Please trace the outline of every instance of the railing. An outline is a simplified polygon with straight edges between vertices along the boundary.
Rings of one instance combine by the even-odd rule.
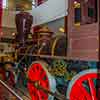
[[[6,83],[1,80],[0,81],[0,100],[24,100],[23,96],[24,98],[25,96],[26,95],[22,96],[20,96],[15,92],[15,88],[14,90],[11,88],[6,84],[4,84]],[[26,99],[29,100],[31,99]],[[19,90],[18,89],[18,91],[19,91]]]

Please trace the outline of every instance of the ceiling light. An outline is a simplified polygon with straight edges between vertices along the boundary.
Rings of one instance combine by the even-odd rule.
[[[62,28],[59,28],[59,31],[64,33],[65,32],[64,28],[60,27]]]
[[[12,33],[12,36],[15,36],[16,34],[17,33]]]
[[[75,1],[74,0],[74,4],[77,4],[79,2]]]

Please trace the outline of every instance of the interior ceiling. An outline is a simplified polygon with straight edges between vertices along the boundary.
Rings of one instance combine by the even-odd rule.
[[[16,10],[22,10],[20,9],[28,10],[32,10],[32,4],[33,0],[16,0]]]
[[[15,7],[17,11],[24,10],[32,10],[32,6],[33,8],[37,6],[36,5],[35,0],[8,0],[8,9],[11,5],[14,9]],[[46,2],[48,0],[43,0],[41,1]]]
[[[35,2],[36,0],[16,0],[16,10],[21,10],[21,9],[24,9],[24,10],[32,10],[32,7],[36,7],[37,5],[36,2]],[[40,0],[41,2],[39,5],[49,0]],[[39,1],[39,0],[38,0]]]

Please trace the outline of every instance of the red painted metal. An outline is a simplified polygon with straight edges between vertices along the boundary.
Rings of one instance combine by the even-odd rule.
[[[36,82],[42,87],[45,89],[49,90],[50,89],[49,82],[46,72],[43,68],[41,64],[37,63],[33,64],[32,64],[30,69],[29,70],[28,74],[28,78],[35,83]],[[36,88],[35,85],[31,84],[33,83],[28,82],[28,87],[30,94],[30,95],[32,99],[33,100],[48,100],[48,94],[41,90]]]
[[[2,20],[3,8],[3,0],[0,0],[0,32],[3,32],[2,31]],[[0,34],[1,36],[1,33]]]
[[[45,0],[36,0],[37,4],[37,6],[42,5],[40,4],[44,3]]]
[[[100,75],[99,77],[97,73],[91,73],[93,72],[89,73],[88,73],[78,78],[80,79],[76,80],[72,87],[70,94],[70,100],[98,100],[97,96],[96,95],[96,87],[94,83],[96,83],[92,80],[96,79],[100,79]],[[87,89],[84,85],[84,82],[87,82],[88,85],[87,85],[89,89],[89,92]]]

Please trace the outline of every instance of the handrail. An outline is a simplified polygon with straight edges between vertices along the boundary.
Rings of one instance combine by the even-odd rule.
[[[16,91],[14,91],[7,85],[1,80],[0,79],[0,83],[10,92],[20,100],[23,100],[19,95],[14,92]]]

